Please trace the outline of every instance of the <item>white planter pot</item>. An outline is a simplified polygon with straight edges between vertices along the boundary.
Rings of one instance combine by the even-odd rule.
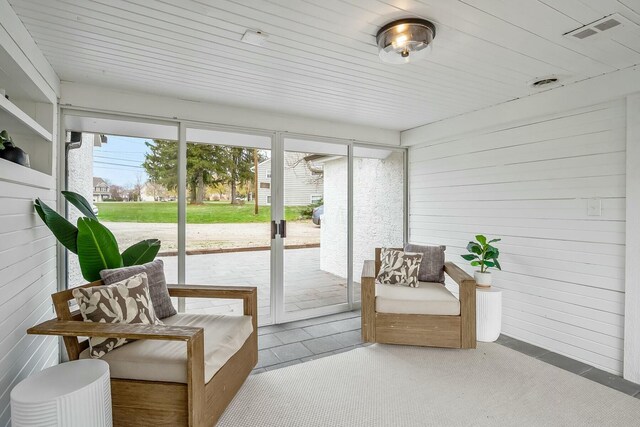
[[[481,287],[490,287],[492,283],[492,278],[491,273],[485,272],[486,273],[482,273],[479,271],[475,271],[474,274],[474,278],[476,282],[477,285]]]

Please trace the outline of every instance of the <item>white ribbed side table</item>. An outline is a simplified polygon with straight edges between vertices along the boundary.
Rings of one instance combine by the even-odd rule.
[[[484,342],[492,342],[496,341],[500,334],[501,330],[502,304],[502,292],[492,287],[484,288],[477,287],[476,300],[477,304],[476,311],[477,340]]]
[[[112,417],[109,365],[105,361],[88,359],[68,362],[45,369],[25,379],[14,388],[11,393],[12,427],[35,426],[84,427],[112,427]]]

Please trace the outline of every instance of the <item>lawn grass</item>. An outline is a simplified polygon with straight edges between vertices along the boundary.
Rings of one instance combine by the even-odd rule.
[[[99,220],[106,222],[170,223],[177,223],[177,202],[104,202],[106,203],[95,203],[99,210]],[[187,224],[241,223],[270,222],[271,214],[269,206],[260,206],[258,215],[254,215],[254,204],[232,205],[228,202],[206,202],[202,205],[187,205]],[[306,207],[302,206],[286,206],[285,211],[286,220],[293,221],[301,219],[301,211]]]

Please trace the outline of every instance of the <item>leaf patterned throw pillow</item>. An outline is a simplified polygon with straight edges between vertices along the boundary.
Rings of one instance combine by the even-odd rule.
[[[418,274],[423,256],[421,253],[415,253],[405,252],[393,249],[383,248],[381,252],[381,267],[377,279],[378,283],[394,285],[403,285],[411,287],[419,287]]]
[[[73,289],[72,293],[79,306],[81,314],[85,322],[119,323],[128,324],[163,324],[156,316],[150,297],[147,277],[146,273],[140,273],[122,281],[109,285]],[[99,358],[111,351],[132,341],[122,338],[89,337],[90,352],[91,358]]]
[[[404,266],[406,273],[406,283],[409,287],[413,287],[415,288],[419,287],[419,273],[424,254],[420,253],[416,253],[404,252],[403,258],[404,260]]]

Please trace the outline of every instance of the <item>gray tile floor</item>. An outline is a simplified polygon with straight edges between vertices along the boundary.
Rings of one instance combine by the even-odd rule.
[[[283,324],[259,327],[259,361],[253,373],[259,373],[301,363],[368,345],[361,340],[360,321],[360,310]],[[497,342],[499,344],[586,378],[640,399],[640,384],[632,383],[618,376],[564,356],[501,334]]]

